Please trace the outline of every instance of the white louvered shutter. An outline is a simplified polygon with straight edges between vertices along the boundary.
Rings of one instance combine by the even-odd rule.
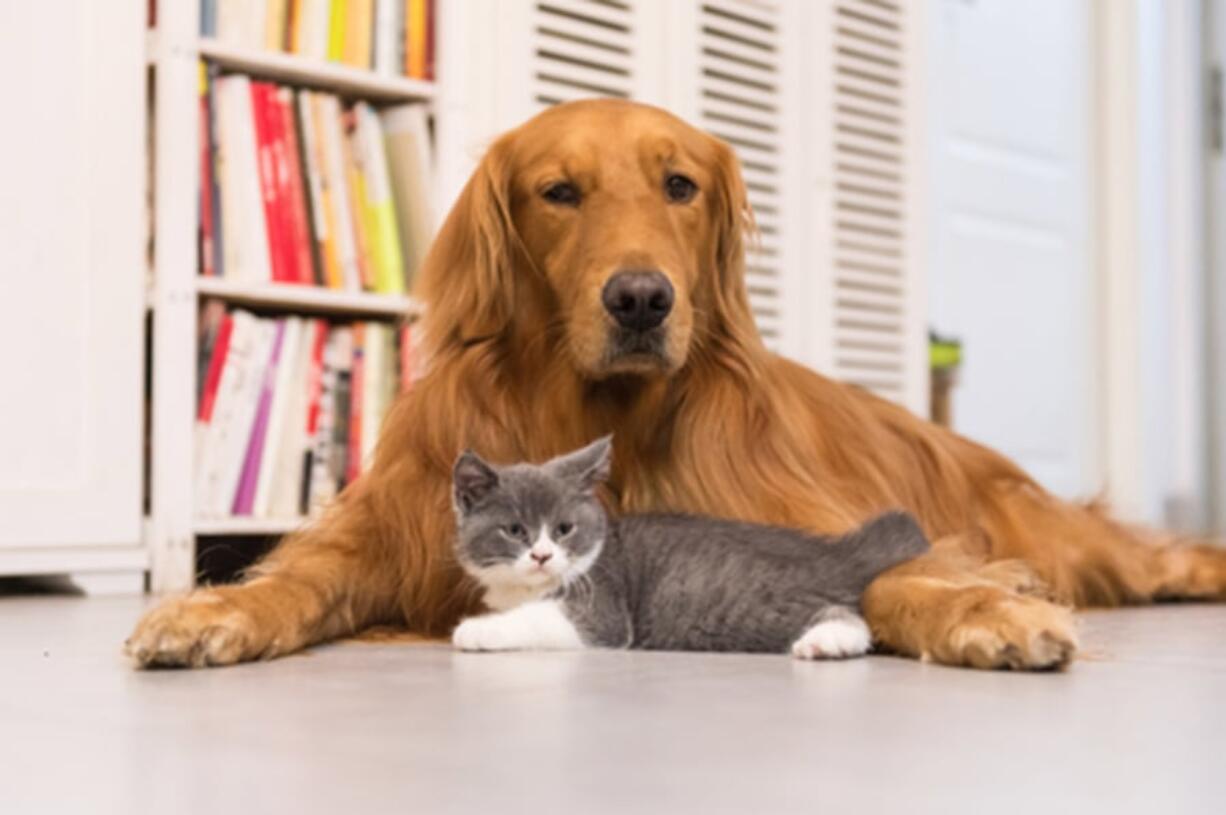
[[[461,25],[473,47],[440,76],[468,75],[454,93],[443,92],[444,122],[465,122],[440,138],[446,189],[457,191],[489,138],[552,104],[596,96],[638,99],[662,106],[731,143],[741,161],[760,236],[747,256],[747,283],[755,317],[768,346],[835,377],[853,382],[924,414],[927,404],[926,305],[920,272],[922,231],[914,214],[921,190],[917,55],[924,0],[503,0],[490,4],[444,4],[444,14],[468,15]],[[462,144],[470,154],[464,161],[446,161],[449,144]]]
[[[630,2],[579,0],[542,0],[534,3],[532,29],[531,97],[533,103],[541,108],[567,101],[595,96],[629,98],[634,92],[635,15]]]
[[[783,122],[781,17],[777,3],[754,0],[707,0],[698,4],[698,63],[695,67],[697,85],[697,123],[733,146],[738,156],[759,233],[746,255],[747,284],[754,315],[767,345],[782,351],[784,306],[783,240],[782,137]]]
[[[828,230],[829,294],[832,308],[831,371],[834,375],[926,414],[926,306],[920,276],[922,227],[916,216],[915,203],[922,172],[917,146],[921,132],[916,106],[919,71],[915,65],[916,29],[922,24],[918,6],[889,0],[833,0],[816,21],[830,41],[820,78],[818,125],[827,120],[829,153],[818,173],[828,179],[829,205],[818,229]]]

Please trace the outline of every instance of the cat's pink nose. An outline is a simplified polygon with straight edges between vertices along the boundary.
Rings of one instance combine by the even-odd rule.
[[[537,565],[544,565],[552,556],[552,552],[540,552],[532,551],[530,554],[531,558],[539,564]]]

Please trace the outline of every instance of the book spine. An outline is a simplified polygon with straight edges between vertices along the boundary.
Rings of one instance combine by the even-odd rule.
[[[405,272],[398,231],[396,207],[392,196],[390,174],[386,158],[382,131],[378,116],[367,104],[360,103],[355,109],[358,120],[358,136],[365,172],[364,196],[368,215],[367,221],[372,243],[373,264],[376,271],[375,288],[382,293],[401,294],[405,291]]]
[[[372,254],[371,237],[367,223],[368,211],[365,188],[365,172],[360,159],[360,152],[355,145],[356,135],[356,120],[355,111],[351,109],[342,113],[343,138],[342,143],[342,153],[345,170],[346,190],[356,253],[358,279],[361,290],[376,291],[376,272]]]
[[[324,153],[328,195],[336,219],[330,223],[330,233],[335,237],[342,287],[351,290],[360,290],[360,281],[352,215],[349,205],[343,148],[344,136],[342,129],[340,103],[335,96],[319,94],[320,105],[322,141]]]
[[[199,107],[200,173],[198,181],[199,189],[198,214],[199,220],[199,274],[211,277],[217,276],[215,240],[216,226],[213,219],[215,211],[212,198],[214,191],[213,166],[210,139],[210,134],[212,127],[209,99],[210,95],[210,78],[205,64],[201,62],[199,66],[200,92]]]
[[[220,185],[220,156],[218,140],[218,104],[216,86],[220,70],[218,66],[210,64],[206,68],[208,79],[206,101],[208,112],[207,142],[209,153],[209,174],[212,234],[212,252],[213,274],[217,277],[225,277],[224,253],[224,242],[222,226],[222,211]]]
[[[276,211],[281,243],[280,249],[286,282],[309,283],[309,268],[300,261],[301,255],[298,241],[296,217],[291,175],[293,163],[290,152],[290,128],[286,127],[282,92],[288,94],[288,89],[270,85],[265,88],[265,111],[271,143],[276,186]]]
[[[236,187],[235,196],[242,204],[241,212],[236,207],[232,221],[236,227],[235,234],[242,233],[241,246],[235,249],[236,262],[242,270],[238,276],[250,282],[267,282],[273,279],[271,251],[268,235],[268,227],[261,183],[260,158],[255,128],[255,117],[253,107],[252,84],[246,76],[237,74],[224,77],[230,90],[229,111],[234,130],[234,150],[228,151],[229,175],[222,180]]]
[[[345,472],[345,484],[354,483],[362,472],[362,437],[364,392],[366,371],[365,354],[366,326],[360,322],[353,325],[353,359],[349,385],[350,389],[347,460]]]
[[[272,118],[270,114],[272,88],[266,82],[251,82],[251,109],[257,146],[259,180],[262,196],[272,280],[278,282],[291,282],[290,271],[287,267],[286,247],[282,226]]]
[[[197,416],[198,420],[207,424],[211,419],[222,368],[224,365],[233,326],[233,319],[224,312],[224,305],[217,301],[211,301],[209,305],[217,304],[223,311],[213,335],[205,365],[205,369],[198,386],[198,407]]]
[[[252,515],[258,478],[266,443],[269,417],[286,321],[276,321],[270,356],[264,368],[255,414],[231,511],[235,515]]]
[[[272,505],[277,471],[282,464],[283,449],[288,440],[286,428],[291,422],[289,414],[297,400],[296,393],[301,385],[301,381],[295,382],[293,377],[301,373],[296,369],[299,357],[299,345],[303,322],[301,318],[291,317],[281,321],[279,343],[275,365],[275,378],[272,386],[270,405],[267,412],[267,424],[255,480],[252,514],[258,517],[268,517]]]
[[[344,56],[346,37],[345,27],[347,15],[347,0],[332,0],[329,24],[327,58],[332,61],[342,61]]]
[[[426,79],[427,33],[427,13],[426,0],[407,0],[406,19],[406,75],[415,79]]]
[[[425,23],[426,29],[425,35],[426,41],[426,54],[424,70],[424,78],[428,80],[434,80],[435,76],[436,50],[436,12],[437,0],[426,0],[426,19]]]
[[[315,284],[329,287],[334,274],[335,259],[329,231],[327,209],[325,205],[321,153],[318,141],[317,107],[309,91],[295,91],[296,107],[303,161],[303,170],[307,188],[307,198],[312,234],[312,256]]]
[[[275,98],[281,147],[280,156],[282,163],[285,217],[293,261],[295,283],[314,284],[312,244],[302,158],[296,123],[292,91],[287,88],[278,88]]]
[[[325,387],[324,357],[329,335],[328,324],[322,320],[315,320],[306,377],[306,398],[305,435],[307,443],[303,458],[303,470],[299,496],[299,514],[308,514],[312,505],[312,486],[317,482],[316,463],[327,461],[326,450],[322,456],[317,454],[318,448],[331,438],[331,429],[323,430],[321,423],[321,416],[326,399],[331,393],[331,386]],[[317,476],[321,481],[323,476]]]
[[[396,58],[396,43],[399,32],[396,9],[400,4],[400,0],[375,0],[374,23],[374,70],[381,75],[394,75],[398,73]]]

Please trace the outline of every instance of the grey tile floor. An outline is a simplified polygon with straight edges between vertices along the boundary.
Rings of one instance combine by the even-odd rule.
[[[1226,813],[1226,606],[1179,606],[1083,614],[1084,658],[1065,674],[973,673],[882,656],[833,664],[800,664],[783,657],[621,653],[472,655],[453,653],[443,645],[343,643],[277,662],[206,671],[133,672],[120,656],[118,646],[145,602],[138,598],[0,598],[0,812],[321,813],[676,813],[1073,812]]]

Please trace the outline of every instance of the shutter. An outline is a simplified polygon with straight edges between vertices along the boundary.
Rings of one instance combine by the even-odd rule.
[[[541,0],[533,5],[531,91],[535,112],[551,105],[582,98],[599,97],[629,98],[634,92],[634,37],[636,28],[632,3],[615,0]]]
[[[911,38],[907,26],[919,26],[918,14],[905,4],[888,0],[833,0],[828,15],[818,18],[830,43],[828,85],[818,97],[827,100],[830,108],[818,114],[818,125],[829,122],[829,165],[818,172],[830,180],[830,199],[825,226],[832,242],[825,253],[831,265],[832,374],[925,413],[926,364],[923,302],[917,285],[919,225],[911,215],[919,168],[914,147],[918,129],[911,106],[917,94],[907,85],[918,72],[912,69]]]
[[[738,155],[758,230],[758,240],[751,242],[746,258],[748,290],[753,311],[766,345],[780,351],[783,331],[784,292],[782,242],[784,235],[782,177],[782,106],[780,14],[777,3],[754,0],[704,0],[698,7],[697,117],[700,125],[732,146]]]

